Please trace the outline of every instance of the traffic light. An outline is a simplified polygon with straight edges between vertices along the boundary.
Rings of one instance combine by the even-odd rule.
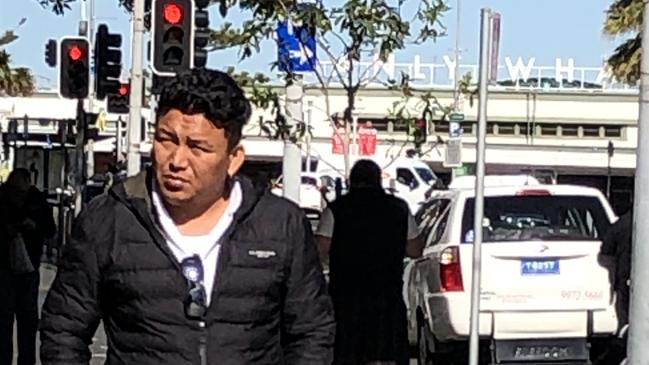
[[[194,17],[192,0],[154,0],[152,10],[152,15],[153,21],[151,35],[152,41],[151,50],[152,70],[159,75],[167,75],[172,76],[182,71],[187,70],[193,67],[194,62],[192,58],[194,53],[193,46],[195,41],[192,39],[193,19]]]
[[[122,114],[128,114],[130,109],[129,110],[130,100],[130,83],[121,83],[116,94],[109,94],[107,97],[107,110],[109,113]]]
[[[192,34],[194,45],[193,67],[204,67],[207,62],[207,52],[205,49],[209,41],[210,36],[209,23],[209,14],[206,8],[207,8],[210,2],[209,0],[195,0],[194,25],[192,28]]]
[[[82,99],[88,97],[89,87],[89,75],[90,71],[89,58],[89,43],[87,39],[83,37],[63,37],[60,42],[59,63],[60,67],[59,72],[59,92],[62,97],[73,99]]]
[[[427,124],[428,126],[427,120],[422,117],[423,118],[418,118],[415,120],[414,131],[414,142],[416,145],[420,145],[426,142],[428,131]]]
[[[46,64],[50,66],[51,67],[56,67],[57,59],[57,44],[56,40],[50,39],[46,45],[45,58]]]
[[[117,93],[120,86],[119,78],[121,73],[121,51],[120,49],[122,40],[120,34],[110,34],[108,28],[105,24],[101,24],[98,28],[95,40],[95,52],[94,56],[96,72],[95,83],[96,98],[102,100],[109,94]]]

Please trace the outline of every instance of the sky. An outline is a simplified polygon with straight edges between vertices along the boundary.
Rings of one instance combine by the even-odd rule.
[[[461,0],[460,9],[461,22],[460,43],[463,64],[478,64],[480,9],[487,6],[501,14],[500,64],[504,57],[528,59],[535,56],[537,65],[554,66],[556,58],[562,58],[566,64],[568,58],[573,58],[576,67],[600,67],[606,55],[610,54],[620,40],[612,39],[603,35],[601,30],[609,0]],[[53,87],[56,83],[56,71],[47,66],[44,59],[44,51],[47,40],[77,34],[81,11],[81,0],[77,0],[64,16],[59,16],[47,9],[43,9],[37,0],[2,0],[4,6],[0,14],[0,31],[15,29],[22,18],[26,17],[27,21],[15,30],[20,38],[6,47],[12,58],[12,66],[25,66],[31,68],[40,87]],[[447,29],[447,35],[423,46],[411,46],[396,54],[396,62],[412,62],[414,55],[420,55],[422,62],[440,63],[444,54],[452,57],[455,45],[457,0],[447,0],[451,9],[442,20]],[[271,40],[263,44],[261,53],[240,63],[236,50],[211,52],[207,66],[217,69],[230,66],[250,71],[266,72],[270,70],[269,63],[276,58],[275,44]],[[126,68],[130,63],[130,30],[128,13],[117,5],[117,0],[96,0],[96,22],[109,24],[111,32],[121,33],[123,38],[123,58]],[[246,13],[231,12],[226,20],[236,24],[246,19]],[[224,21],[214,6],[210,11],[210,21],[213,26]],[[406,0],[412,4],[419,0]]]

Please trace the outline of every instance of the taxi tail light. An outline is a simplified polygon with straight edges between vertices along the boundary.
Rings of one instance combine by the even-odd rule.
[[[441,292],[451,292],[464,291],[459,251],[459,247],[449,247],[442,251],[440,255],[440,272]]]

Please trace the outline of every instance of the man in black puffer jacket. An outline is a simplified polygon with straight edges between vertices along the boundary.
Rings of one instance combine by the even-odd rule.
[[[330,364],[335,328],[331,304],[308,220],[298,206],[253,186],[251,182],[236,175],[244,159],[244,151],[240,143],[242,128],[249,118],[251,107],[243,92],[229,76],[217,71],[194,69],[178,76],[164,86],[158,106],[156,132],[152,153],[153,166],[93,200],[79,216],[43,309],[41,329],[41,360],[44,365],[87,365],[91,356],[88,347],[99,322],[103,320],[109,345],[106,365]]]

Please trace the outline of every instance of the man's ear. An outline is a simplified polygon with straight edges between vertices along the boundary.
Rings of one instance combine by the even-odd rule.
[[[229,153],[230,161],[228,168],[228,175],[233,177],[237,173],[243,164],[245,160],[245,150],[242,144],[239,144],[233,148]]]

